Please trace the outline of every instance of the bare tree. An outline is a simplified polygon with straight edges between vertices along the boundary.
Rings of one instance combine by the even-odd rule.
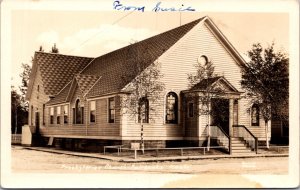
[[[140,144],[143,154],[144,152],[144,143],[143,134],[144,136],[143,128],[143,124],[152,120],[152,116],[154,116],[156,112],[156,102],[160,100],[162,96],[162,92],[164,89],[164,83],[160,80],[163,76],[160,71],[158,62],[150,63],[149,65],[149,56],[147,48],[141,47],[134,49],[130,49],[127,55],[128,61],[133,63],[132,68],[124,72],[122,77],[124,81],[128,81],[129,83],[126,87],[126,95],[121,98],[121,102],[122,114],[127,114],[135,120],[137,117],[141,130],[141,139]],[[139,45],[138,43],[133,45]]]

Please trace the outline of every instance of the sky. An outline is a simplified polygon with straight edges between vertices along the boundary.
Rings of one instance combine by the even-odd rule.
[[[253,13],[237,12],[180,12],[161,12],[157,13],[153,12],[148,12],[108,11],[90,11],[30,10],[13,10],[11,14],[11,37],[12,41],[11,46],[12,50],[12,82],[15,87],[19,86],[21,82],[19,75],[22,71],[21,67],[21,63],[26,63],[31,64],[31,58],[41,45],[46,52],[49,52],[54,43],[62,54],[83,56],[90,57],[97,57],[114,50],[130,44],[134,41],[139,41],[152,36],[205,16],[209,16],[238,51],[244,58],[246,52],[251,49],[252,44],[259,42],[265,47],[269,45],[274,41],[276,45],[276,49],[288,53],[289,47],[289,14],[285,13],[261,13],[257,12]]]

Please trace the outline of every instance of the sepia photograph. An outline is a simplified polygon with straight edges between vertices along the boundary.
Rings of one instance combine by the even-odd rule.
[[[190,188],[299,188],[299,5],[297,1],[285,1],[238,2],[233,0],[223,1],[142,1],[130,0],[72,1],[27,0],[25,1],[1,1],[1,108],[1,188],[52,188],[123,187]]]

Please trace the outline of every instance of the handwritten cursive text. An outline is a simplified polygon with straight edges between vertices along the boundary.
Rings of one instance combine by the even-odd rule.
[[[159,2],[153,7],[152,11],[154,12],[158,12],[175,11],[196,11],[195,9],[190,6],[186,6],[183,4],[182,4],[178,7],[164,7],[162,6],[162,2]],[[136,11],[145,12],[146,7],[144,6],[126,5],[122,4],[120,0],[114,0],[113,5],[113,9],[120,11]]]
[[[193,8],[189,6],[190,7],[186,7],[182,4],[179,8],[172,7],[170,8],[165,8],[161,7],[161,2],[158,2],[154,8],[151,10],[155,12],[162,11],[195,11],[195,9],[193,9]]]

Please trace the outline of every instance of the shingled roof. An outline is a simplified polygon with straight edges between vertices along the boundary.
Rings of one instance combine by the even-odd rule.
[[[119,49],[94,59],[80,74],[83,75],[94,76],[94,79],[101,75],[101,79],[94,83],[92,87],[88,92],[86,96],[87,98],[100,96],[108,94],[120,92],[133,78],[137,76],[139,71],[144,69],[152,63],[171,47],[204,18],[202,18],[181,26],[157,35]],[[47,104],[62,103],[67,99],[68,94],[66,93],[67,89],[71,91],[72,85],[67,85],[65,89]],[[81,78],[81,82],[86,84],[88,83]],[[138,62],[141,68],[142,69],[137,69]]]
[[[78,73],[86,67],[94,58],[65,55],[53,53],[35,52],[35,56],[34,56],[32,72],[30,77],[29,86],[27,94],[27,99],[31,98],[30,97],[32,88],[37,68],[40,70],[44,89],[45,94],[51,96],[55,95],[65,87],[67,83],[71,81],[76,73]]]
[[[82,74],[85,74],[101,76],[101,80],[94,85],[87,95],[88,98],[93,97],[101,96],[107,94],[119,92],[135,77],[139,74],[137,68],[138,62],[143,70],[147,67],[157,59],[167,50],[171,47],[187,33],[205,17],[189,23],[165,32],[128,46],[117,50],[94,59],[83,71]],[[127,77],[123,77],[125,74]],[[130,76],[127,74],[130,73]]]
[[[91,88],[100,78],[99,76],[92,75],[88,75],[78,74],[76,75],[75,76],[76,80],[79,88],[82,94],[82,96],[84,96],[88,93]]]

